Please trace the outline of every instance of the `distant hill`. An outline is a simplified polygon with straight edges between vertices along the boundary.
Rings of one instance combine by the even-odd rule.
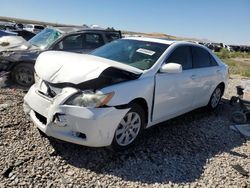
[[[199,39],[195,38],[183,37],[175,36],[162,33],[155,33],[157,32],[151,33],[136,32],[128,31],[122,31],[123,34],[126,35],[140,36],[144,37],[155,38],[160,38],[174,40],[181,40],[190,41],[207,42],[213,42],[207,39]]]
[[[11,22],[26,24],[37,24],[42,25],[57,26],[75,26],[77,25],[63,24],[57,23],[47,22],[34,20],[24,19],[9,17],[0,16],[0,21]]]
[[[194,41],[210,42],[212,42],[206,39],[198,39],[194,38],[180,37],[169,35],[167,34],[154,32],[154,33],[135,32],[132,31],[122,31],[122,34],[125,35],[141,36],[145,37],[154,38],[160,38],[173,40],[177,40]],[[37,24],[41,25],[58,26],[72,26],[76,27],[80,25],[74,25],[57,23],[47,22],[34,20],[24,19],[9,17],[0,16],[0,21],[12,22],[26,24]]]

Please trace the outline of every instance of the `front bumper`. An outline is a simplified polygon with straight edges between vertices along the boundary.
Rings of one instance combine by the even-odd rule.
[[[31,118],[35,125],[43,132],[47,135],[58,139],[77,144],[88,146],[96,147],[109,146],[112,142],[114,135],[116,129],[121,120],[130,109],[117,109],[113,107],[97,108],[89,108],[67,105],[63,105],[63,102],[76,91],[72,88],[66,88],[60,94],[53,98],[53,99],[45,96],[38,92],[37,84],[34,84],[24,98],[24,111],[29,114]]]

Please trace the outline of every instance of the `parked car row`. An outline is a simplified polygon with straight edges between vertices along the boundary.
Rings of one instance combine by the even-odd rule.
[[[4,30],[0,30],[0,37],[7,36],[20,36],[24,38],[26,40],[30,40],[33,36],[34,38],[35,34],[31,32],[24,30],[10,30],[12,31]]]
[[[24,38],[26,40],[28,40],[35,36],[36,33],[29,31],[28,31],[23,28],[23,24],[16,24],[12,23],[0,22],[0,37],[7,36],[20,36]]]
[[[196,42],[199,44],[203,45],[207,47],[213,51],[215,52],[219,52],[222,48],[227,49],[228,51],[232,51],[239,52],[237,51],[244,52],[250,52],[250,46],[238,45],[228,45],[221,43],[212,43]]]
[[[9,31],[16,30],[25,30],[33,33],[36,34],[43,30],[46,26],[35,24],[24,24],[20,23],[6,22],[0,22],[0,29],[3,30],[11,30]]]

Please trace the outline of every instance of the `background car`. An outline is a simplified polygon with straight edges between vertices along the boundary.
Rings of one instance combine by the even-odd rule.
[[[210,109],[215,109],[219,104],[227,83],[228,73],[228,67],[206,47],[192,43],[171,41],[141,37],[116,40],[97,49],[89,55],[52,51],[43,53],[38,57],[35,67],[37,81],[30,89],[24,99],[24,109],[38,128],[49,136],[77,144],[95,147],[110,146],[116,150],[125,149],[135,143],[143,129],[206,105]]]
[[[17,36],[17,33],[5,30],[0,30],[0,37],[7,36]]]
[[[11,72],[11,77],[13,81],[22,86],[30,87],[34,82],[34,64],[39,54],[45,51],[52,50],[63,51],[67,51],[81,53],[88,53],[97,48],[107,43],[117,39],[121,38],[121,32],[114,30],[99,29],[95,29],[84,27],[52,27],[45,29],[29,40],[28,43],[26,42],[22,45],[17,46],[16,48],[12,48],[5,51],[0,52],[0,71],[6,71]],[[22,46],[22,48],[19,47]]]
[[[36,34],[42,31],[45,27],[40,25],[28,24],[24,26],[23,29],[34,33]]]

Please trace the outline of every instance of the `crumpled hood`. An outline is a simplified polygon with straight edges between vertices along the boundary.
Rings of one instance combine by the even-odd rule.
[[[7,51],[21,51],[29,49],[30,50],[32,48],[37,49],[37,47],[33,46],[27,41],[22,37],[20,36],[3,36],[5,37],[0,37],[0,52]]]
[[[90,55],[80,54],[68,52],[51,51],[47,51],[39,55],[36,62],[35,66],[35,70],[38,76],[44,80],[51,83],[70,83],[77,84],[97,78],[98,78],[101,73],[107,68],[111,67],[127,71],[135,74],[139,74],[143,73],[143,71],[134,67],[127,65],[114,61]]]

